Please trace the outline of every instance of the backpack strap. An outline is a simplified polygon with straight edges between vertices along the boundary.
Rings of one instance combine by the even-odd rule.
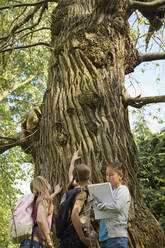
[[[79,215],[83,212],[84,207],[87,202],[89,194],[89,191],[87,190],[82,190],[86,192],[86,198],[84,202],[80,212]]]
[[[74,204],[74,200],[77,194],[81,192],[83,190],[80,188],[75,188],[70,190],[74,191],[74,195],[73,193],[71,204],[68,209],[68,219],[70,223],[71,221],[71,215]],[[69,195],[69,191],[67,191],[66,194],[66,199],[67,199]]]
[[[80,212],[79,215],[83,212],[83,209],[87,201],[89,195],[89,191],[81,188],[76,188],[80,190],[78,191],[77,194],[83,191],[86,192],[86,198],[84,202]],[[70,214],[71,216],[71,214],[73,207],[74,203],[70,208]],[[70,215],[69,217],[70,219]]]
[[[30,246],[29,248],[33,248],[33,243],[34,231],[35,227],[39,226],[38,225],[37,222],[35,222],[32,229],[31,239]],[[34,209],[34,208],[36,204],[37,196],[35,196],[33,206],[32,215],[33,217]]]

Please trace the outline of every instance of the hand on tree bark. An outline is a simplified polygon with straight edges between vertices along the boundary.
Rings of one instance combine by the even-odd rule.
[[[54,192],[56,195],[60,193],[62,189],[63,188],[59,185],[61,184],[57,184],[54,188]]]
[[[75,161],[79,159],[81,157],[79,156],[78,155],[79,150],[78,150],[74,152],[72,159],[72,161]]]

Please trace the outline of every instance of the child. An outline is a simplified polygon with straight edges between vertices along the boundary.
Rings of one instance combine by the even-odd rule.
[[[100,220],[100,228],[99,235],[100,247],[103,248],[128,248],[128,236],[127,231],[128,213],[130,205],[130,196],[128,188],[126,185],[123,185],[124,177],[124,168],[122,164],[123,163],[115,162],[108,164],[108,165],[106,169],[106,178],[107,182],[110,182],[113,190],[114,201],[110,204],[106,203],[102,203],[97,199],[96,199],[94,195],[94,206],[99,210],[109,212],[109,218]]]
[[[89,182],[91,176],[91,172],[88,166],[84,164],[81,164],[74,166],[75,161],[79,158],[78,155],[78,151],[74,153],[71,163],[69,171],[69,183],[70,181],[69,188],[68,186],[69,191],[75,189],[75,188],[79,188],[82,190],[78,193],[77,193],[74,199],[73,206],[70,215],[70,222],[64,232],[61,238],[61,248],[85,248],[90,247],[91,243],[92,243],[92,239],[89,238],[90,220],[90,215],[91,203],[92,199],[89,195],[87,190],[87,186]],[[63,198],[62,201],[64,200]]]
[[[32,248],[43,248],[45,247],[52,248],[54,247],[51,240],[50,235],[50,231],[52,218],[53,210],[53,205],[52,201],[55,196],[61,191],[61,188],[59,184],[55,186],[55,191],[51,196],[50,193],[51,187],[45,178],[41,176],[37,176],[32,181],[30,185],[31,191],[35,196],[35,201],[32,216],[35,224],[36,221],[38,225],[34,228]],[[31,236],[27,239],[26,239],[21,243],[20,248],[29,248],[31,243]]]

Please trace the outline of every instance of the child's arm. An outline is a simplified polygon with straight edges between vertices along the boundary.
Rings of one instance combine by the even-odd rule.
[[[53,201],[54,197],[61,192],[62,188],[58,183],[54,188],[54,194],[53,192],[50,196],[51,201]]]
[[[78,151],[74,152],[70,165],[69,170],[69,183],[71,183],[73,179],[73,172],[75,161],[81,157],[79,155],[78,157],[78,152],[80,151],[76,150]]]
[[[88,247],[90,247],[91,241],[89,238],[85,237],[85,236],[82,229],[82,223],[81,225],[79,214],[83,205],[83,202],[80,200],[76,200],[76,201],[73,208],[71,216],[72,223],[77,233],[77,236],[78,234],[80,240]]]
[[[123,207],[130,201],[130,195],[128,189],[129,188],[124,187],[123,189],[123,187],[119,189],[114,199],[111,203],[106,203],[106,202],[104,203],[99,200],[99,199],[94,196],[94,207],[98,209],[99,210],[103,211],[107,211],[111,212],[116,213],[120,212]]]
[[[48,203],[45,201],[40,201],[38,206],[37,213],[37,223],[39,227],[39,228],[44,236],[46,240],[47,244],[49,248],[53,248],[54,247],[52,241],[51,242],[50,232],[47,220],[48,216]]]

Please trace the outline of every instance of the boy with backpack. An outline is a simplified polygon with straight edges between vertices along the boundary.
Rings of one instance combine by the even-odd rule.
[[[78,159],[78,151],[74,153],[71,163],[69,171],[69,179],[70,183],[68,187],[68,190],[62,198],[60,206],[58,215],[56,219],[56,234],[60,239],[60,248],[79,248],[96,247],[96,237],[94,241],[94,239],[90,238],[91,227],[90,220],[90,211],[92,203],[93,198],[89,195],[87,187],[91,176],[91,172],[89,167],[85,164],[81,164],[74,166],[74,162]]]

